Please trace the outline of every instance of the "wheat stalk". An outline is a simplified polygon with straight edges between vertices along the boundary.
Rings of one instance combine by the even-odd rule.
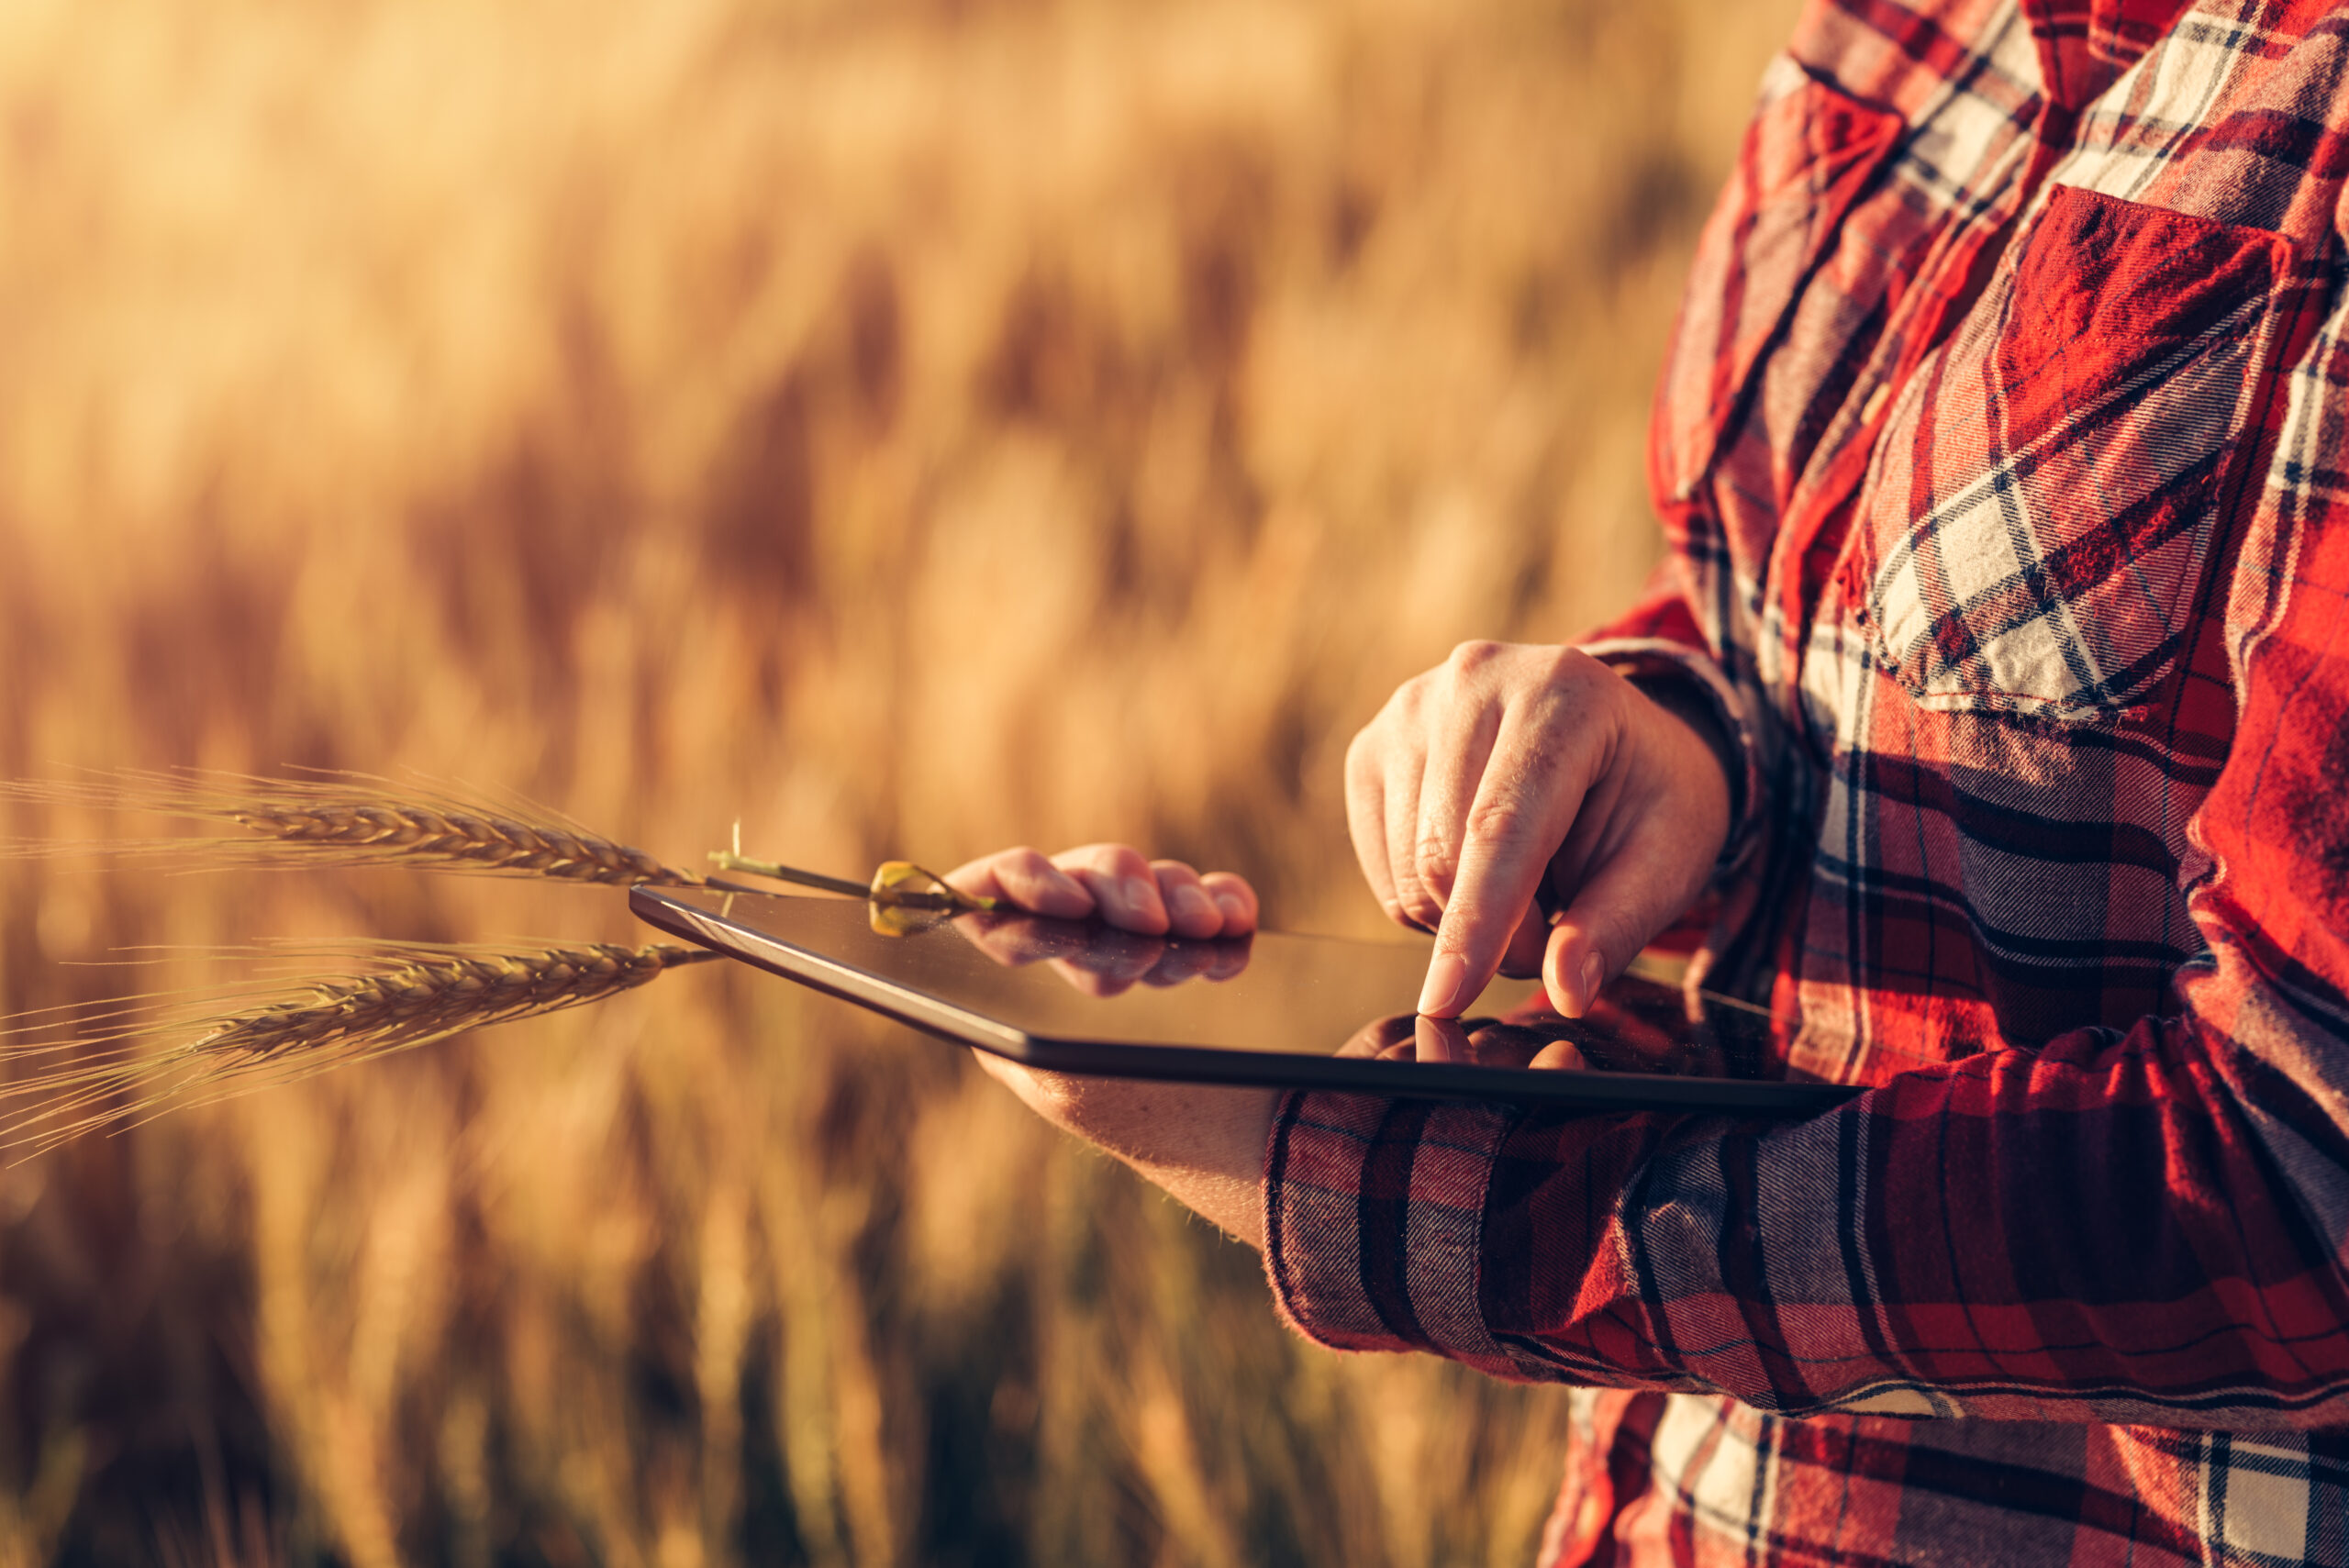
[[[715,951],[663,944],[549,946],[518,951],[423,944],[355,943],[338,950],[365,972],[295,981],[256,1001],[246,989],[210,994],[173,992],[17,1017],[0,1029],[0,1059],[68,1058],[64,1064],[0,1085],[0,1098],[30,1101],[25,1109],[0,1119],[0,1146],[40,1151],[97,1127],[130,1125],[168,1110],[284,1083],[483,1028],[562,1011],[640,986],[674,967],[717,959]]]
[[[130,1125],[168,1109],[295,1079],[471,1030],[578,1006],[638,986],[675,966],[715,959],[718,953],[671,946],[549,946],[524,951],[362,942],[336,950],[362,973],[309,978],[267,995],[239,988],[169,992],[0,1020],[0,1062],[54,1062],[0,1086],[0,1102],[19,1101],[24,1110],[0,1114],[0,1147],[42,1151],[97,1127]],[[0,801],[145,813],[234,825],[243,835],[88,843],[40,840],[0,844],[0,856],[58,856],[92,851],[207,864],[241,861],[274,865],[396,867],[495,873],[618,886],[647,884],[756,891],[685,870],[530,806],[485,807],[429,787],[400,787],[369,775],[332,772],[297,780],[185,771],[99,774],[78,782],[0,784]],[[725,867],[868,896],[877,929],[897,929],[907,920],[987,906],[908,862],[885,862],[869,887],[741,856],[736,851],[714,856]]]
[[[716,951],[659,944],[639,948],[599,943],[582,947],[549,947],[520,952],[409,949],[406,961],[373,975],[312,982],[304,994],[217,1018],[210,1030],[186,1046],[191,1053],[224,1062],[262,1062],[300,1057],[306,1065],[330,1051],[336,1062],[414,1046],[487,1025],[530,1018],[593,1002],[645,984],[672,967],[715,959]]]
[[[403,789],[364,774],[336,773],[291,781],[221,773],[117,773],[82,783],[20,782],[0,785],[0,799],[131,811],[233,824],[247,836],[139,840],[105,846],[112,852],[209,861],[243,860],[318,866],[395,866],[507,874],[612,885],[707,886],[707,878],[543,812],[518,806],[493,810],[427,787]],[[6,851],[21,858],[83,852],[93,846],[54,840],[10,843]]]

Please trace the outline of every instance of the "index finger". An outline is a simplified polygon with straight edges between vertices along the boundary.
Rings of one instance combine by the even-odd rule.
[[[1543,774],[1556,766],[1511,712],[1468,814],[1452,896],[1446,905],[1419,1006],[1423,1016],[1455,1018],[1491,981],[1532,903],[1553,854],[1580,810],[1587,787],[1575,770]]]

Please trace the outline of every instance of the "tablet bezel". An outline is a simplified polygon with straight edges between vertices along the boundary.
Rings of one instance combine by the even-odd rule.
[[[1862,1093],[1858,1086],[1818,1083],[1485,1066],[1466,1063],[1405,1062],[1236,1049],[1112,1042],[1030,1032],[927,992],[688,902],[690,895],[640,884],[630,889],[630,909],[639,918],[668,934],[874,1011],[941,1039],[985,1050],[1033,1068],[1078,1074],[1239,1086],[1335,1089],[1397,1097],[1511,1101],[1587,1109],[1815,1115]]]

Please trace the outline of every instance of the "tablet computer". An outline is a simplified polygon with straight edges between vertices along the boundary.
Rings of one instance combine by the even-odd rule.
[[[940,1036],[1049,1071],[1212,1084],[1341,1089],[1403,1096],[1535,1101],[1595,1108],[1811,1115],[1859,1093],[1854,1086],[1787,1080],[1776,1063],[1767,1014],[1719,997],[1689,1003],[1680,989],[1629,975],[1611,984],[1585,1019],[1566,1019],[1544,1006],[1538,982],[1497,979],[1457,1023],[1417,1018],[1413,1010],[1429,956],[1426,941],[1367,941],[1264,931],[1245,939],[1207,941],[1139,936],[1100,925],[1002,913],[937,917],[885,933],[860,899],[635,887],[632,910],[656,928]]]

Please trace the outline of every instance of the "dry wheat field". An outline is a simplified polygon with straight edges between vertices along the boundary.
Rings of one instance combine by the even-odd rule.
[[[1567,637],[1623,602],[1653,563],[1641,431],[1681,271],[1787,0],[10,0],[0,24],[0,778],[72,780],[84,769],[351,769],[529,798],[684,865],[726,842],[856,876],[896,854],[941,865],[1001,843],[1121,837],[1250,873],[1287,928],[1374,929],[1347,853],[1337,774],[1344,742],[1395,684],[1469,635]],[[0,1562],[190,1564],[1446,1564],[1525,1562],[1553,1483],[1559,1402],[1419,1360],[1327,1355],[1278,1326],[1252,1257],[1036,1124],[952,1051],[728,964],[699,964],[618,995],[20,1156],[0,1174]],[[643,943],[615,889],[351,868],[185,871],[81,844],[185,829],[65,794],[0,798],[0,838],[67,850],[0,861],[0,1012],[208,984],[250,943]]]

